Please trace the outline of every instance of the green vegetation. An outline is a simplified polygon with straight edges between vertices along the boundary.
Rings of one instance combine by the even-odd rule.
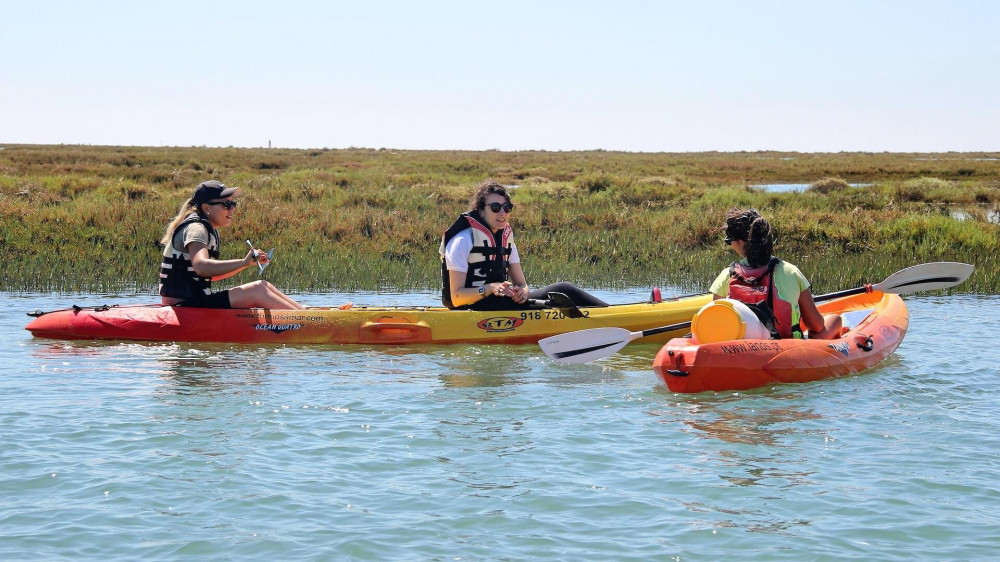
[[[242,255],[245,237],[277,252],[267,277],[286,290],[404,290],[440,286],[440,269],[437,252],[440,234],[465,207],[474,185],[488,176],[515,186],[513,221],[526,272],[533,286],[564,279],[591,288],[675,284],[702,291],[733,256],[721,243],[724,212],[733,206],[753,206],[764,212],[778,232],[777,253],[800,266],[821,293],[880,280],[893,271],[919,262],[951,260],[976,264],[977,271],[959,291],[995,294],[1000,286],[1000,224],[1000,155],[994,153],[892,154],[713,153],[519,152],[408,151],[361,149],[317,150],[6,145],[0,152],[0,291],[154,291],[163,229],[200,180],[215,178],[247,190],[232,226],[222,231],[224,258]],[[806,192],[771,193],[749,186],[772,183],[808,183]],[[252,279],[245,273],[232,281]]]

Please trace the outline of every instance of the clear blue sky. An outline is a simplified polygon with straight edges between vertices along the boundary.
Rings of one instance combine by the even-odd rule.
[[[36,1],[4,2],[0,23],[0,143],[196,146],[356,147],[426,149],[694,151],[710,150],[875,151],[1000,151],[1000,1],[632,1],[293,1]]]

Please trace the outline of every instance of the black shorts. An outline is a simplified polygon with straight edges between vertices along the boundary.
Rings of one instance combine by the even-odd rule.
[[[181,301],[172,306],[178,306],[204,308],[227,309],[232,308],[229,297],[228,290],[222,290],[224,291],[214,292],[208,295],[192,297]]]

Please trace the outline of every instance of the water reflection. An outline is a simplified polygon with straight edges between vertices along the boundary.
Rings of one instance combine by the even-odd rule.
[[[665,417],[664,424],[678,421],[685,426],[684,431],[703,438],[709,438],[732,444],[772,447],[781,446],[787,437],[817,431],[802,428],[801,422],[820,420],[824,417],[809,408],[799,407],[781,407],[775,401],[791,403],[802,400],[802,392],[791,392],[775,393],[770,387],[746,392],[687,397],[670,394],[674,401],[672,410],[652,410],[651,415]],[[661,387],[662,392],[670,392]]]
[[[500,387],[511,383],[507,373],[456,372],[442,373],[438,376],[444,387],[459,388],[486,387]]]
[[[732,410],[725,409],[710,413],[694,411],[680,421],[699,434],[708,436],[728,443],[758,445],[771,447],[780,445],[784,438],[791,435],[805,433],[795,422],[821,419],[820,415],[808,410],[800,410],[795,408],[753,409],[740,408]]]
[[[434,376],[447,388],[493,388],[524,383],[524,374],[532,372],[531,355],[525,353],[523,346],[487,345],[424,345],[418,346],[380,346],[370,351],[378,356],[379,373],[395,373],[402,379],[412,379],[416,382],[426,380],[428,376]]]
[[[551,361],[534,345],[509,346],[505,345],[479,345],[475,346],[439,346],[435,348],[422,348],[419,352],[419,360],[426,363],[430,357],[435,366],[440,368],[439,379],[446,388],[498,387],[510,385],[522,385],[537,382],[559,386],[570,386],[582,384],[595,384],[623,378],[626,371],[637,365],[646,370],[651,364],[652,355],[639,359],[625,355],[591,364],[558,364]]]
[[[531,356],[517,346],[496,345],[490,346],[467,346],[461,345],[439,350],[432,354],[435,365],[441,369],[437,377],[445,388],[496,388],[508,385],[520,385],[526,382],[526,374],[532,373]]]
[[[99,376],[113,374],[127,374],[133,382],[138,382],[143,375],[153,375],[168,383],[156,391],[166,390],[168,394],[185,394],[223,391],[234,386],[258,386],[271,371],[270,358],[277,348],[224,345],[220,344],[184,344],[151,342],[31,340],[31,354],[39,363],[42,370],[73,372],[81,378],[86,375]]]
[[[773,401],[796,402],[803,398],[799,393],[770,395],[764,400],[756,400],[744,394],[734,394],[720,401],[698,401],[681,405],[680,423],[687,427],[681,430],[703,439],[708,438],[715,442],[713,457],[718,470],[718,477],[736,486],[752,486],[764,484],[779,487],[810,484],[813,471],[799,469],[805,458],[786,458],[783,450],[799,450],[800,440],[816,435],[824,441],[828,440],[827,431],[820,429],[808,429],[809,423],[825,418],[811,408],[777,405]],[[722,467],[736,469],[735,473],[726,474]]]
[[[771,534],[790,534],[797,528],[812,526],[816,515],[808,512],[798,512],[790,517],[783,517],[769,506],[773,498],[791,494],[809,494],[820,482],[816,461],[808,456],[819,449],[803,443],[825,443],[827,430],[818,427],[817,422],[826,419],[812,407],[802,404],[807,401],[804,391],[768,388],[749,392],[688,396],[671,395],[663,408],[650,412],[693,438],[680,444],[685,450],[680,453],[692,459],[683,468],[704,485],[690,497],[679,499],[685,508],[698,517],[698,525],[704,528],[738,528],[747,532]],[[750,504],[745,500],[749,495],[758,499]]]
[[[970,210],[954,210],[950,211],[950,216],[955,219],[961,221],[972,220],[983,221],[994,224],[1000,224],[1000,209],[987,210],[979,209],[972,209]]]
[[[684,504],[692,512],[717,511],[736,518],[749,518],[744,522],[738,522],[732,518],[714,521],[702,520],[695,520],[694,525],[700,528],[741,528],[752,533],[763,533],[770,534],[795,535],[794,530],[799,527],[809,527],[814,523],[810,520],[803,518],[786,520],[782,519],[776,520],[774,513],[765,508],[761,509],[736,509],[714,508],[696,502]]]
[[[772,193],[795,192],[804,192],[813,184],[779,183],[773,184],[752,184],[747,187]],[[852,183],[848,186],[855,188],[867,187],[873,184],[868,183]]]
[[[238,387],[259,387],[273,370],[271,363],[271,357],[276,351],[269,347],[236,349],[220,346],[185,346],[176,346],[172,353],[167,353],[156,358],[156,364],[161,368],[160,372],[167,383],[162,389],[171,394],[178,395],[211,392],[221,392]]]

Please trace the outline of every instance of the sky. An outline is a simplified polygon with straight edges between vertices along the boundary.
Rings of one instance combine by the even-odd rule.
[[[738,151],[1000,152],[1000,0],[682,1],[477,1],[279,0],[54,1],[4,2],[0,25],[0,143],[54,144],[488,150],[616,150],[638,152]]]

